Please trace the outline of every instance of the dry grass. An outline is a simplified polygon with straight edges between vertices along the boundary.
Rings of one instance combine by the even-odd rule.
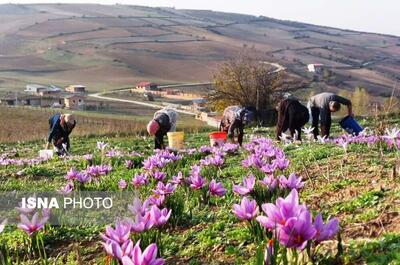
[[[48,120],[50,116],[61,110],[49,109],[40,109],[0,106],[0,143],[12,143],[22,141],[33,141],[47,138],[49,127]],[[128,120],[118,116],[97,114],[95,115],[86,113],[76,114],[77,125],[72,134],[74,136],[113,135],[144,135],[147,121],[133,118]],[[202,123],[190,121],[187,119],[182,119],[178,126],[190,132],[202,130],[204,126]]]

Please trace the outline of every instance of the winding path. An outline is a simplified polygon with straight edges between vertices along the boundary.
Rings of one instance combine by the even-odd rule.
[[[132,89],[130,88],[126,88],[128,89],[122,89],[110,91],[94,93],[95,94],[89,94],[88,97],[111,101],[129,103],[143,106],[150,107],[156,109],[160,109],[164,108],[164,106],[152,103],[145,102],[139,101],[122,99],[110,97],[106,96],[106,94],[115,93],[113,92],[128,91]],[[209,85],[213,83],[186,83],[188,84],[166,85],[159,86],[159,88],[175,88],[192,86],[205,85]],[[273,71],[270,73],[274,73],[282,71],[286,69],[286,68],[279,64],[264,61],[260,63],[268,64],[276,68],[277,69]],[[175,109],[178,113],[187,114],[187,115],[196,116],[196,113],[194,112],[179,109]]]

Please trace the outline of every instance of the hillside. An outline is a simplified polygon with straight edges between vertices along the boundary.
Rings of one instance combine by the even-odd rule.
[[[91,90],[109,89],[132,85],[139,80],[147,79],[167,83],[209,81],[212,72],[218,64],[234,57],[243,46],[254,47],[265,60],[282,64],[291,72],[307,80],[312,80],[312,76],[305,70],[308,63],[323,63],[332,73],[324,73],[324,80],[331,89],[352,89],[356,86],[363,86],[375,95],[386,95],[390,93],[396,80],[400,80],[400,37],[351,31],[253,16],[200,10],[178,10],[170,8],[157,8],[117,5],[110,6],[81,4],[49,4],[19,5],[8,4],[0,6],[0,90],[22,89],[27,82],[64,84],[81,83],[88,85]]]

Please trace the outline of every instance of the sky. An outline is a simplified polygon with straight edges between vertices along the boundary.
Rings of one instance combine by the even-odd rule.
[[[400,0],[228,0],[135,0],[65,0],[28,0],[8,1],[0,0],[0,3],[73,3],[90,3],[113,4],[117,3],[134,5],[174,7],[180,9],[204,9],[245,14],[260,15],[280,19],[304,22],[314,24],[361,31],[390,34],[400,36]]]

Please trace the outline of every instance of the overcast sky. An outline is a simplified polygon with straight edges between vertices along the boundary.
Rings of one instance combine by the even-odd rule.
[[[183,9],[207,9],[219,11],[231,12],[266,16],[279,19],[284,19],[334,27],[371,32],[385,33],[400,36],[400,0],[200,0],[120,0],[116,1],[108,0],[47,0],[30,0],[8,1],[0,0],[0,3],[55,3],[91,3],[114,4],[116,3],[125,4],[151,6],[165,6]]]

